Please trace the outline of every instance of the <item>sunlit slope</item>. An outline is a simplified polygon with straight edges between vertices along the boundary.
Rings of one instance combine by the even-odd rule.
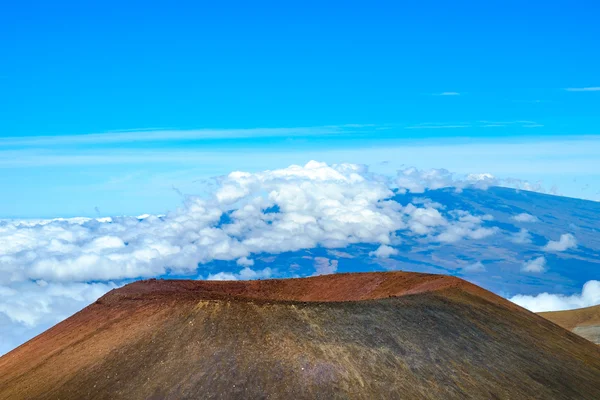
[[[0,358],[0,399],[76,399],[283,398],[322,398],[403,399],[436,398],[508,398],[600,399],[600,350],[593,344],[532,313],[465,281],[445,276],[396,272],[390,273],[344,274],[301,279],[243,282],[140,281],[111,292],[93,304],[20,347]]]
[[[590,307],[565,311],[547,312],[539,313],[540,315],[561,326],[566,329],[570,330],[579,335],[597,344],[600,344],[600,305]]]

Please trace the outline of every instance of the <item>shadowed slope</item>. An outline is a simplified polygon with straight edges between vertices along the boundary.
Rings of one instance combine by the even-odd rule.
[[[571,331],[597,344],[600,344],[600,305],[578,309],[552,312],[541,312],[540,315],[562,327]]]
[[[335,274],[316,278],[243,282],[141,281],[111,292],[95,303],[0,359],[0,399],[17,398],[128,398],[406,398],[600,398],[600,350],[591,343],[491,293],[456,278],[410,273]]]

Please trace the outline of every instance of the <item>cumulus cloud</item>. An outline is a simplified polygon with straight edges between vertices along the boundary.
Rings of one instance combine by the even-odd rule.
[[[512,217],[515,221],[520,222],[529,222],[531,223],[539,221],[538,218],[530,214],[526,213],[521,213]]]
[[[523,272],[540,273],[545,272],[546,268],[546,261],[545,257],[541,256],[534,259],[528,261],[523,264],[522,269]]]
[[[467,273],[474,273],[485,272],[486,270],[485,266],[479,261],[461,268],[461,271]]]
[[[235,274],[226,272],[218,272],[220,273],[213,274],[209,274],[209,275],[206,279],[206,280],[213,281],[233,281],[238,280],[238,278]]]
[[[224,281],[245,280],[267,279],[271,277],[273,273],[272,269],[268,267],[261,270],[254,270],[248,267],[244,267],[239,273],[224,272],[220,272],[213,274],[209,274],[206,280]]]
[[[411,203],[404,208],[404,213],[409,216],[408,224],[408,228],[413,232],[420,235],[425,235],[433,232],[434,228],[440,226],[444,226],[448,224],[448,222],[436,208],[428,207],[423,208],[421,207],[416,207]]]
[[[501,182],[489,173],[470,174],[465,176],[456,175],[445,169],[435,169],[421,170],[413,167],[409,167],[399,171],[395,182],[400,192],[422,193],[428,190],[433,190],[452,187],[459,191],[467,187],[471,187],[483,189]]]
[[[518,233],[513,234],[511,240],[513,243],[522,244],[528,244],[532,242],[532,240],[531,235],[527,229],[520,229]]]
[[[220,179],[220,185],[213,197],[208,199],[189,197],[181,208],[162,217],[117,217],[105,222],[96,220],[76,221],[53,221],[28,225],[4,222],[0,226],[0,270],[9,270],[0,280],[20,281],[42,279],[49,281],[102,281],[156,276],[171,272],[186,274],[195,272],[198,265],[214,260],[238,260],[240,265],[251,266],[250,255],[260,253],[277,253],[317,247],[340,248],[352,243],[389,243],[393,232],[404,227],[401,205],[388,199],[393,194],[385,182],[370,179],[365,167],[349,164],[329,166],[323,163],[311,162],[306,165],[256,173],[234,172]],[[265,212],[276,207],[278,212]],[[221,220],[226,214],[228,221]]]
[[[446,207],[442,204],[438,202],[435,202],[428,198],[420,197],[416,197],[411,200],[412,204],[417,205],[423,205],[428,208],[441,209],[445,209]]]
[[[242,257],[236,261],[236,264],[240,266],[245,266],[249,267],[254,265],[254,260],[250,259],[246,257]]]
[[[543,248],[545,251],[562,252],[567,250],[573,248],[577,247],[577,242],[575,238],[572,234],[562,234],[558,241],[554,241],[550,240]]]
[[[436,240],[443,243],[453,243],[463,239],[484,239],[498,232],[498,227],[492,227],[488,228],[482,226],[483,221],[490,220],[492,217],[488,215],[480,216],[474,216],[467,212],[459,210],[449,213],[455,216],[455,220],[448,224],[444,231],[435,237]]]
[[[369,253],[369,256],[379,258],[388,258],[393,255],[397,255],[399,253],[398,250],[386,245],[380,245],[376,250]]]
[[[271,268],[267,267],[261,270],[254,270],[247,267],[240,271],[239,275],[240,279],[245,280],[263,279],[267,279],[272,276],[273,272]]]
[[[490,215],[475,216],[463,210],[453,210],[447,213],[447,218],[432,204],[425,203],[425,207],[416,207],[412,204],[408,204],[403,211],[408,217],[406,224],[408,230],[417,235],[425,235],[433,241],[445,243],[453,243],[463,239],[483,239],[496,233],[498,229],[494,227],[490,228],[483,227],[484,222],[493,219]]]
[[[452,173],[444,169],[440,169],[420,170],[416,168],[407,168],[399,172],[395,182],[401,192],[409,191],[412,193],[423,193],[426,189],[433,190],[447,187],[455,186],[455,179]]]
[[[102,283],[62,283],[40,281],[12,282],[8,284],[0,285],[0,355],[10,350],[21,343],[64,319],[96,300],[110,290],[118,286],[112,282]]]
[[[25,224],[21,222],[0,222],[0,281],[1,282],[35,280],[62,282],[106,281],[159,276],[169,273],[194,274],[199,265],[215,260],[236,261],[241,266],[252,266],[251,254],[294,251],[321,246],[330,249],[342,248],[355,243],[390,244],[397,231],[408,230],[417,235],[432,237],[441,242],[454,242],[463,238],[480,239],[495,233],[495,229],[482,226],[487,216],[474,216],[459,210],[446,219],[432,203],[421,207],[410,204],[405,207],[392,200],[391,182],[371,174],[365,167],[352,164],[329,165],[312,161],[305,165],[257,173],[235,172],[221,178],[214,196],[207,198],[188,197],[179,209],[163,216],[116,217],[103,220],[95,219],[56,220]],[[425,183],[419,179],[419,185],[436,188],[450,183],[442,175],[430,174]]]
[[[455,174],[445,169],[434,169],[422,170],[412,167],[399,170],[394,182],[397,188],[400,193],[423,193],[429,190],[433,190],[445,188],[453,188],[459,192],[466,188],[486,189],[492,186],[498,186],[522,190],[547,193],[541,183],[535,183],[513,178],[498,178],[489,173],[476,173],[464,175]]]
[[[30,327],[47,318],[56,321],[78,309],[77,307],[94,301],[110,290],[117,286],[113,283],[50,283],[43,281],[27,282],[11,287],[0,286],[0,313],[4,314],[14,322],[18,322]]]
[[[332,274],[336,272],[338,267],[338,260],[331,260],[325,257],[315,257],[314,260],[315,271],[314,276]]]
[[[593,306],[600,304],[600,281],[594,280],[590,280],[584,284],[581,293],[579,293],[568,296],[560,294],[552,294],[545,292],[534,296],[526,295],[517,295],[510,298],[511,301],[534,312],[555,311],[566,310]]]

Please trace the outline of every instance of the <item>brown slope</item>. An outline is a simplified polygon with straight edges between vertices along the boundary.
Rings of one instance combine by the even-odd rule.
[[[541,312],[540,315],[562,327],[571,331],[597,344],[600,344],[600,305],[595,306],[571,310],[551,312]]]
[[[414,273],[370,273],[333,275],[304,279],[243,282],[141,281],[112,292],[60,324],[0,358],[0,399],[58,398],[62,399],[223,398],[407,398],[531,398],[600,399],[600,348],[546,320],[484,290],[456,278]]]

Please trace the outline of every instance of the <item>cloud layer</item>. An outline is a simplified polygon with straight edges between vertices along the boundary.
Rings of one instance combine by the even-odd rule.
[[[580,308],[592,306],[600,304],[600,281],[594,280],[590,280],[584,284],[580,293],[569,296],[558,294],[552,294],[545,292],[534,296],[522,295],[517,295],[509,299],[519,305],[532,311],[537,312],[565,310]]]
[[[481,239],[494,234],[496,229],[482,226],[492,218],[488,215],[475,216],[459,209],[443,216],[434,204],[402,205],[392,200],[395,181],[399,190],[423,191],[457,184],[463,187],[470,181],[453,181],[446,171],[402,171],[395,180],[373,175],[363,166],[344,164],[330,166],[310,161],[307,165],[257,173],[234,172],[218,180],[218,187],[213,196],[207,198],[189,197],[181,208],[164,216],[124,217],[23,222],[3,222],[0,229],[0,284],[23,281],[74,282],[104,281],[159,276],[167,273],[194,274],[199,265],[215,260],[237,260],[238,265],[250,268],[252,254],[288,252],[319,247],[342,248],[355,243],[370,243],[388,246],[395,241],[397,231],[403,231],[422,236],[436,242],[451,243],[464,239]],[[396,254],[391,247],[381,247],[374,255],[381,256]],[[472,185],[481,186],[482,179],[475,179]]]
[[[493,249],[477,243],[502,235],[497,239],[532,247],[532,235],[524,229],[518,233],[504,232],[491,213],[466,211],[457,203],[430,200],[427,196],[435,189],[448,189],[447,193],[459,195],[466,189],[486,189],[490,186],[501,185],[536,188],[523,181],[501,181],[487,173],[457,176],[444,169],[422,170],[407,167],[393,176],[376,175],[365,166],[352,164],[328,164],[312,161],[304,165],[252,173],[236,171],[216,179],[213,192],[203,197],[188,196],[177,210],[160,216],[144,215],[136,217],[82,218],[27,221],[0,221],[0,318],[13,324],[9,332],[0,335],[9,336],[22,329],[46,327],[91,302],[110,289],[135,279],[164,276],[220,280],[249,279],[335,273],[345,263],[362,254],[362,263],[376,263],[386,269],[397,269],[409,246],[411,259],[426,266],[434,266],[451,265],[462,249],[469,254],[486,252],[492,260],[499,260]],[[298,271],[298,263],[274,266],[256,262],[268,256],[310,250],[317,252],[302,259],[310,259],[310,270]],[[466,258],[454,267],[455,271],[485,277],[490,264]],[[574,235],[564,233],[558,241],[551,241],[543,248],[548,251],[567,251],[576,245]],[[542,272],[545,263],[534,260],[523,267],[524,272]],[[537,221],[536,216],[518,212],[511,219],[520,223]],[[428,253],[438,248],[446,249],[448,257],[441,259]],[[507,254],[517,271],[526,262]],[[410,201],[397,200],[409,194]]]

